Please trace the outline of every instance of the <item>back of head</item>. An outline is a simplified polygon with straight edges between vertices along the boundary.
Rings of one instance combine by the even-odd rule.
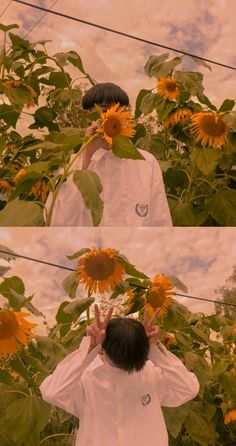
[[[102,83],[96,84],[85,93],[82,100],[82,106],[84,110],[88,110],[92,108],[96,105],[102,105],[111,106],[118,103],[122,106],[129,106],[129,99],[127,93],[122,89],[118,86],[109,82],[105,82],[107,83]]]
[[[134,371],[141,371],[148,358],[149,348],[149,340],[142,324],[138,321],[134,319],[117,317],[110,320],[107,326],[106,333],[106,337],[103,343],[103,348],[106,354],[115,366],[130,373]]]

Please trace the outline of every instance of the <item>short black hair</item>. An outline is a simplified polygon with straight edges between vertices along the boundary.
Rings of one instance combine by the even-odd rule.
[[[137,319],[117,317],[111,319],[108,324],[106,330],[106,337],[102,345],[103,348],[109,359],[113,362],[115,366],[128,372],[139,371],[143,368],[148,358],[149,350],[149,340],[142,324]]]
[[[129,106],[129,97],[125,91],[115,84],[108,82],[104,83],[100,83],[96,84],[86,92],[82,99],[82,106],[84,110],[88,110],[92,108],[95,104],[100,105],[106,105],[110,106],[114,104],[118,103],[122,106]]]

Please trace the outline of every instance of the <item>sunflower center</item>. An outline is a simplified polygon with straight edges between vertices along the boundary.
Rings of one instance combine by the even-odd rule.
[[[169,92],[173,92],[176,91],[176,84],[173,82],[167,82],[166,84],[166,88]]]
[[[5,311],[7,312],[0,312],[0,339],[4,339],[9,338],[15,335],[17,331],[19,326],[16,317],[14,313]]]
[[[207,116],[203,116],[201,122],[201,127],[205,134],[207,134],[213,137],[217,137],[222,136],[225,132],[225,128],[226,128],[225,124],[221,118],[213,116],[209,116],[205,115]]]
[[[148,297],[148,301],[152,306],[154,309],[161,307],[165,301],[166,297],[166,292],[164,288],[160,285],[158,289],[159,290],[154,290],[150,291]]]
[[[113,259],[106,253],[101,252],[103,253],[99,253],[95,256],[88,257],[85,261],[85,269],[87,274],[94,280],[104,280],[108,278],[114,273],[115,267],[115,263]]]
[[[115,117],[109,117],[104,123],[104,131],[109,137],[113,137],[118,135],[121,133],[122,127],[121,123],[119,119]]]

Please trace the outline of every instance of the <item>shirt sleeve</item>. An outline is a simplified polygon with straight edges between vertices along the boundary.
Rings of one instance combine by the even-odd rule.
[[[47,402],[57,406],[78,417],[79,417],[83,407],[84,395],[82,380],[82,376],[84,372],[91,364],[94,359],[95,359],[101,348],[100,344],[88,354],[90,338],[86,336],[82,341],[79,349],[69,355],[58,364],[54,372],[44,380],[40,386],[42,397]]]
[[[157,160],[153,156],[153,172],[152,185],[150,207],[150,212],[149,214],[150,222],[149,226],[171,227],[173,226],[170,212],[166,194],[163,179],[161,170]]]
[[[195,397],[199,391],[199,383],[194,373],[188,371],[180,359],[170,352],[160,343],[159,346],[151,345],[150,349],[149,358],[153,363],[156,369],[157,390],[161,406],[173,407],[177,407],[187,402]]]

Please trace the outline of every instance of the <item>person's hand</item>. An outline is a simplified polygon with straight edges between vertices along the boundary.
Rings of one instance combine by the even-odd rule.
[[[150,344],[158,344],[160,340],[160,335],[161,331],[160,327],[155,324],[159,310],[159,308],[157,308],[154,313],[152,317],[149,316],[149,312],[148,309],[145,310],[144,317],[143,325],[146,333],[149,339]]]
[[[97,121],[94,121],[86,128],[85,133],[85,137],[86,135],[89,139],[90,138],[95,134],[97,130],[101,125],[101,121],[99,118]]]
[[[95,348],[98,344],[101,344],[104,340],[106,335],[106,331],[107,325],[109,321],[111,318],[113,311],[113,307],[110,307],[104,320],[105,321],[101,321],[100,313],[98,305],[94,304],[95,317],[95,321],[90,325],[86,327],[86,332],[87,336],[90,336],[90,344],[89,351],[90,351]]]
[[[92,157],[97,150],[101,148],[105,150],[110,150],[110,146],[107,141],[98,134],[90,143],[88,143],[82,155],[83,160],[82,167],[83,170],[87,170],[90,164],[91,160]],[[85,136],[89,139],[94,135],[95,135],[97,130],[101,125],[101,120],[98,120],[94,122],[85,130]]]

